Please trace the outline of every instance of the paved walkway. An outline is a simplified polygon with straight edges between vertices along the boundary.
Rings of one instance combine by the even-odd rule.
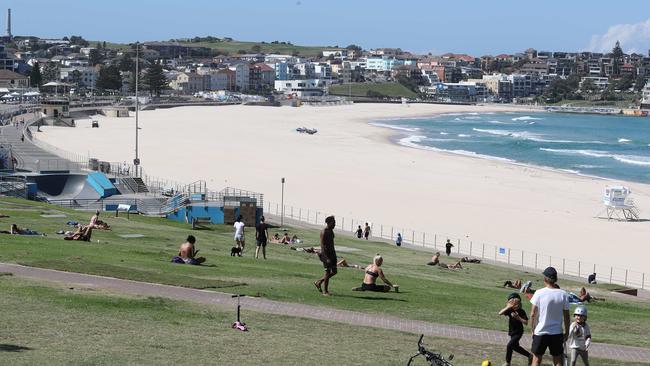
[[[262,298],[246,297],[241,299],[244,309],[265,313],[337,322],[354,325],[394,330],[431,336],[465,340],[482,343],[505,345],[509,338],[505,332],[478,329],[467,327],[438,324],[422,321],[403,319],[391,316],[373,314],[300,304],[274,301]],[[9,272],[16,276],[41,281],[48,281],[90,287],[120,293],[142,296],[153,296],[220,306],[232,309],[236,303],[230,294],[211,291],[148,283],[98,276],[29,267],[13,264],[0,263],[0,272]],[[650,362],[650,349],[626,346],[593,343],[590,349],[590,356],[631,362]],[[526,335],[522,343],[528,348],[530,340]]]

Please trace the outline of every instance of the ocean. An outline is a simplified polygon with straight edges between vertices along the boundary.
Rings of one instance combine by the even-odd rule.
[[[399,132],[397,143],[411,147],[440,151],[555,169],[580,174],[635,182],[650,183],[650,117],[635,117],[569,114],[541,112],[537,113],[471,113],[445,114],[433,117],[376,121],[371,124],[393,129]]]

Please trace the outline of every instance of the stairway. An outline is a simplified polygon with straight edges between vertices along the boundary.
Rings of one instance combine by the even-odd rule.
[[[137,177],[125,177],[121,178],[121,183],[134,193],[147,193],[150,191],[149,190],[144,182],[141,178]]]

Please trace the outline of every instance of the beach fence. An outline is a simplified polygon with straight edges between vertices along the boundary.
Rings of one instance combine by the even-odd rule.
[[[352,234],[356,231],[359,225],[364,228],[366,221],[371,225],[371,238],[389,241],[394,243],[398,233],[402,234],[402,243],[427,249],[444,251],[448,238],[453,245],[452,253],[458,256],[468,256],[480,259],[485,262],[508,266],[525,270],[535,270],[540,271],[549,266],[555,267],[559,273],[565,276],[584,278],[593,273],[597,273],[597,280],[601,283],[608,283],[643,289],[650,289],[650,273],[647,273],[574,259],[567,258],[491,244],[465,237],[461,238],[446,234],[420,231],[401,226],[379,224],[368,219],[364,220],[336,215],[337,222],[336,231]],[[279,216],[283,214],[285,218],[313,225],[323,226],[326,216],[333,214],[317,210],[284,205],[267,201],[264,206],[265,212]]]

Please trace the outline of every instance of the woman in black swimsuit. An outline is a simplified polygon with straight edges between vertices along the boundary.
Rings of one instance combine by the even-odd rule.
[[[380,268],[383,262],[383,258],[379,255],[378,255],[373,258],[373,263],[369,265],[365,268],[365,273],[364,280],[361,287],[353,288],[353,291],[365,291],[388,292],[395,287],[388,281],[384,274],[382,269]],[[381,278],[385,285],[376,285],[377,278]]]

